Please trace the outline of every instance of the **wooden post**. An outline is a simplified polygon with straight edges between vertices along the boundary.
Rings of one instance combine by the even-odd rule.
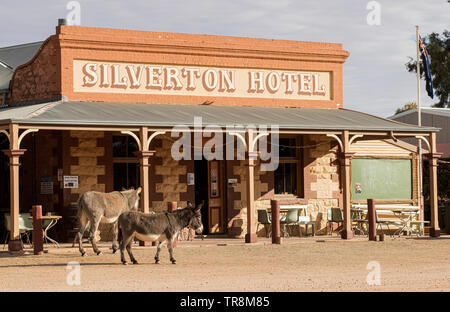
[[[19,130],[17,124],[9,124],[9,133],[10,149],[2,151],[9,157],[10,173],[10,220],[11,224],[10,239],[8,245],[8,250],[13,252],[22,250],[22,244],[20,239],[19,224],[19,165],[20,167],[19,157],[25,153],[26,149],[19,149]]]
[[[278,200],[271,200],[271,213],[272,233],[272,244],[281,244],[280,222],[280,205]]]
[[[247,232],[245,238],[245,243],[256,243],[257,241],[256,227],[254,223],[255,206],[254,201],[254,177],[255,157],[254,153],[249,153],[249,157],[247,167],[247,182],[246,186],[247,196]]]
[[[343,211],[344,217],[343,228],[341,232],[341,239],[349,239],[353,238],[352,224],[351,215],[351,193],[352,189],[351,180],[351,159],[354,153],[349,153],[349,131],[345,130],[342,135],[343,151],[341,154],[341,160],[343,179]]]
[[[42,206],[40,205],[34,205],[36,206],[32,206],[33,226],[33,240],[34,254],[37,255],[43,255],[43,239],[42,218]]]
[[[376,241],[376,220],[375,201],[372,199],[367,199],[368,213],[368,218],[369,236],[369,240],[374,241]]]
[[[432,132],[430,135],[430,144],[431,150],[429,154],[429,165],[430,187],[430,198],[431,220],[431,225],[429,235],[432,237],[440,237],[440,231],[438,219],[438,197],[437,174],[437,162],[438,158],[443,154],[441,153],[437,153],[436,146],[436,133]]]
[[[169,202],[168,205],[168,210],[169,212],[173,212],[177,210],[177,202]],[[173,247],[177,247],[178,238],[175,238],[173,242]]]
[[[140,163],[140,183],[142,187],[141,200],[141,208],[144,213],[149,213],[150,202],[149,201],[149,169],[148,171],[149,163],[149,157],[154,154],[147,150],[146,143],[148,139],[148,127],[141,127],[140,132],[140,139],[142,146],[142,150],[138,154],[139,159]]]

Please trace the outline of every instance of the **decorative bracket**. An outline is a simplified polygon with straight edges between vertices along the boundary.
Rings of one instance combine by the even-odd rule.
[[[138,145],[139,151],[142,151],[142,146],[141,142],[139,138],[134,132],[130,131],[121,131],[122,134],[126,134],[129,135],[134,138]]]
[[[5,130],[1,130],[0,128],[0,133],[2,133],[7,136],[8,140],[9,141],[10,141],[10,137],[9,133]]]
[[[341,151],[342,152],[344,150],[342,140],[335,134],[326,134],[327,137],[331,137],[335,139],[339,144]]]
[[[245,148],[247,149],[247,143],[245,139],[245,137],[243,137],[241,133],[235,132],[228,132],[229,135],[231,135],[235,136],[240,139],[243,143]]]
[[[18,141],[18,146],[20,150],[20,146],[21,142],[26,135],[30,133],[37,132],[40,130],[38,129],[29,129],[25,131],[19,136]]]
[[[363,135],[355,135],[351,137],[349,141],[349,147],[355,139],[363,137]]]
[[[148,139],[146,143],[146,150],[149,150],[150,144],[153,139],[158,135],[161,135],[166,133],[166,131],[157,131],[153,133],[152,133]]]
[[[415,136],[416,139],[417,137],[417,139],[425,141],[425,142],[428,147],[428,149],[431,153],[431,147],[429,141],[423,136]]]

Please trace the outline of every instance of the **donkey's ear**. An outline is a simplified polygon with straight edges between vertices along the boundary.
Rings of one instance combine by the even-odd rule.
[[[140,187],[136,190],[138,195],[141,193],[142,189],[142,187]]]
[[[187,208],[192,208],[193,207],[191,202],[189,201],[187,201]]]
[[[193,210],[198,211],[203,207],[204,203],[204,199],[200,204],[199,203],[195,209]]]

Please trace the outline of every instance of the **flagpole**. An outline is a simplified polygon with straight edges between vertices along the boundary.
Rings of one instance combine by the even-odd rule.
[[[417,71],[417,101],[418,123],[419,128],[422,124],[421,117],[420,92],[420,62],[419,39],[419,27],[420,26],[416,25],[416,40],[417,68],[416,73]],[[419,201],[420,217],[420,221],[424,221],[423,193],[423,174],[422,151],[422,142],[419,138],[418,142],[419,144],[419,178],[418,176],[419,184]],[[424,223],[421,223],[421,235],[424,235]]]

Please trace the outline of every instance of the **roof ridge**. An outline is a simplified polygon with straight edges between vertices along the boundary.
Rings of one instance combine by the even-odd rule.
[[[26,116],[26,119],[37,117],[44,113],[48,110],[62,103],[62,101],[58,101],[56,102],[52,102],[45,105],[30,113]]]
[[[383,117],[377,115],[373,115],[365,112],[357,111],[345,108],[342,108],[342,110],[344,110],[356,112],[362,114],[363,114],[375,117],[382,120],[395,123],[402,125],[405,125],[410,126],[413,124],[409,124],[401,122],[391,119]],[[428,127],[421,126],[419,127],[418,125],[412,125],[420,128],[426,128]]]
[[[23,47],[30,46],[38,44],[42,44],[45,40],[41,41],[39,41],[27,43],[14,45],[10,46],[0,47],[0,51],[3,50],[5,50],[13,48]]]

